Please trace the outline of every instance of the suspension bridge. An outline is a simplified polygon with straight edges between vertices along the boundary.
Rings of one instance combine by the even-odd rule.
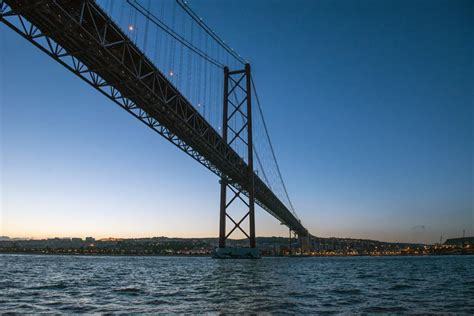
[[[250,63],[220,38],[184,0],[121,0],[94,1],[88,0],[1,0],[1,22],[13,30],[153,130],[219,177],[220,181],[219,250],[222,256],[237,256],[243,253],[226,247],[226,240],[236,231],[248,238],[249,244],[245,256],[258,257],[255,239],[255,203],[288,228],[301,239],[311,237],[297,215],[289,197],[273,148],[252,74]]]

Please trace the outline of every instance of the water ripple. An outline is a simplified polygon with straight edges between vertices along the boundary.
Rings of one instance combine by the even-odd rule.
[[[208,258],[158,257],[99,257],[20,255],[0,255],[0,313],[203,313],[273,313],[282,314],[373,313],[474,313],[474,257],[462,256],[431,257],[349,258],[265,258],[261,260],[213,260]]]

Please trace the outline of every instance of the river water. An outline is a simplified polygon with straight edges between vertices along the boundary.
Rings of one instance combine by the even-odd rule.
[[[222,312],[239,313],[286,313],[299,314],[360,312],[422,313],[436,312],[474,313],[474,256],[418,257],[279,258],[264,258],[260,260],[218,260],[201,257],[115,257],[24,255],[0,255],[0,312],[35,313],[39,312],[90,313],[125,312],[150,313],[218,313]]]

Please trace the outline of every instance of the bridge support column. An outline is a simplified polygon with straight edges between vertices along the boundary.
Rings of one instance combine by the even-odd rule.
[[[289,254],[291,257],[292,253],[292,236],[291,227],[289,230]]]
[[[253,145],[252,122],[251,89],[251,79],[250,64],[246,63],[245,67],[247,103],[247,132],[248,136],[247,140],[248,152],[248,179],[249,183],[248,187],[249,201],[249,219],[250,223],[249,227],[250,233],[250,248],[256,248],[255,223],[255,214],[254,181],[253,154]]]
[[[239,185],[237,181],[233,181],[224,177],[220,179],[221,192],[220,196],[219,247],[214,255],[217,257],[241,257],[258,258],[259,254],[256,248],[255,225],[255,210],[253,152],[252,119],[251,88],[251,74],[250,65],[246,64],[244,69],[231,71],[225,66],[224,74],[223,114],[222,133],[223,141],[235,150],[237,142],[244,144],[247,149],[246,162],[248,166],[248,170],[242,176],[245,180],[245,185]],[[226,248],[226,241],[229,237],[236,229],[240,230],[249,240],[249,248],[240,248],[238,249]],[[244,206],[248,210],[238,222],[229,214],[229,207],[236,201],[242,202]],[[247,217],[249,224],[248,232],[240,226]],[[234,226],[227,233],[226,222],[228,218]],[[227,194],[228,189],[232,193],[229,200]],[[234,122],[233,126],[229,123]]]
[[[227,181],[223,176],[220,181],[221,190],[220,191],[220,216],[219,239],[219,248],[225,248],[226,232],[226,209],[227,199],[226,195],[227,189]],[[227,143],[228,133],[228,118],[227,120],[228,112],[228,85],[229,69],[225,66],[224,70],[223,109],[222,137],[224,142]]]

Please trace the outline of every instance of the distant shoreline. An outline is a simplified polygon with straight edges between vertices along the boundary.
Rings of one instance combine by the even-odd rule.
[[[43,240],[8,240],[0,241],[0,253],[23,254],[83,255],[88,256],[96,255],[113,256],[178,256],[189,257],[212,256],[218,244],[216,239],[204,239],[200,238],[188,239],[178,239],[162,237],[116,240],[118,239],[97,240],[91,236],[84,239],[78,238],[54,238]],[[420,244],[391,243],[369,240],[343,239],[330,239],[322,238],[314,239],[307,245],[297,240],[293,240],[291,244],[288,239],[280,237],[258,237],[257,242],[261,256],[270,257],[287,257],[295,254],[299,256],[330,257],[377,256],[436,255],[451,255],[474,254],[474,237],[447,240],[445,244],[426,245]],[[248,240],[229,240],[225,246],[230,247],[244,248],[248,246]]]
[[[188,254],[172,254],[168,255],[160,254],[104,254],[82,253],[54,253],[32,252],[12,252],[0,251],[0,255],[4,254],[11,255],[29,255],[52,256],[70,256],[93,257],[205,257],[210,258],[213,254],[201,254],[203,255],[195,254],[194,255]],[[383,254],[375,255],[368,255],[364,254],[358,255],[295,255],[271,256],[273,255],[262,255],[262,257],[269,258],[306,258],[310,257],[315,258],[333,258],[366,257],[434,257],[457,256],[472,256],[474,253],[470,252],[471,253],[453,253],[431,254],[404,254],[382,255]]]

